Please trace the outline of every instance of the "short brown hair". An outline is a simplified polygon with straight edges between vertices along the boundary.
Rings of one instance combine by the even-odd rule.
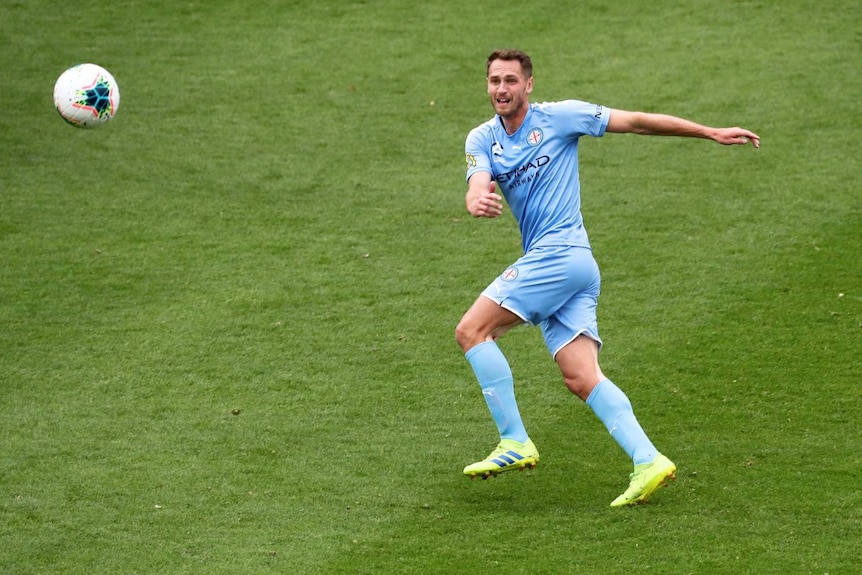
[[[519,61],[526,79],[532,77],[532,62],[530,56],[521,50],[513,49],[499,49],[492,52],[488,57],[486,64],[486,75],[489,70],[491,63],[496,60],[515,61]]]

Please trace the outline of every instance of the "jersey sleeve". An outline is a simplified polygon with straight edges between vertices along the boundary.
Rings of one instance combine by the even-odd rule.
[[[604,135],[610,118],[610,109],[602,105],[576,100],[566,100],[548,105],[548,112],[556,116],[561,120],[557,125],[565,128],[571,137],[576,138],[585,135],[600,137]]]
[[[479,126],[471,131],[467,137],[465,145],[466,170],[466,179],[468,182],[474,173],[481,172],[491,173],[493,177],[493,172],[490,155],[490,148],[487,131],[484,126]]]

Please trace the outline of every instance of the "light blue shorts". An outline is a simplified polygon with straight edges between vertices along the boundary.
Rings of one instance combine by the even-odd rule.
[[[596,313],[597,301],[600,291],[600,272],[590,249],[566,246],[533,248],[508,268],[483,291],[482,295],[496,302],[504,308],[516,314],[527,323],[540,326],[547,346],[553,356],[579,335],[584,334],[602,344],[598,331]]]

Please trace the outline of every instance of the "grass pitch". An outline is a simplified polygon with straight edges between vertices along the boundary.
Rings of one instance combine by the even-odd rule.
[[[0,571],[7,573],[631,573],[853,573],[861,557],[862,278],[858,74],[862,18],[855,2],[781,2],[581,2],[565,9],[550,1],[490,8],[440,0],[415,4],[384,1],[60,3],[8,1],[0,6],[0,63],[6,112],[0,116]],[[654,442],[680,466],[678,481],[643,507],[612,511],[607,505],[626,485],[629,463],[592,414],[565,390],[536,330],[514,330],[501,342],[515,373],[522,414],[543,458],[537,471],[470,483],[459,470],[494,447],[495,429],[451,330],[485,284],[520,254],[512,217],[473,221],[463,209],[463,140],[468,130],[492,114],[484,92],[484,57],[499,46],[519,46],[534,56],[537,101],[575,97],[614,107],[671,113],[714,125],[739,124],[762,135],[762,149],[722,148],[709,142],[613,135],[581,144],[584,215],[604,278],[600,308],[604,369],[630,396]],[[99,63],[115,74],[123,95],[118,117],[99,131],[75,131],[52,111],[50,87],[65,67],[84,61]]]

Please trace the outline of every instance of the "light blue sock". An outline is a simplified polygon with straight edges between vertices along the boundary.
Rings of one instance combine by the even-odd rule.
[[[605,379],[594,388],[588,397],[586,403],[594,412],[604,424],[612,436],[623,449],[632,459],[635,465],[653,462],[658,452],[635,417],[631,403],[625,393],[609,380]]]
[[[477,345],[469,350],[465,356],[471,365],[481,387],[485,401],[497,426],[502,439],[512,439],[524,443],[528,438],[515,400],[513,376],[507,360],[495,342],[489,341]]]

